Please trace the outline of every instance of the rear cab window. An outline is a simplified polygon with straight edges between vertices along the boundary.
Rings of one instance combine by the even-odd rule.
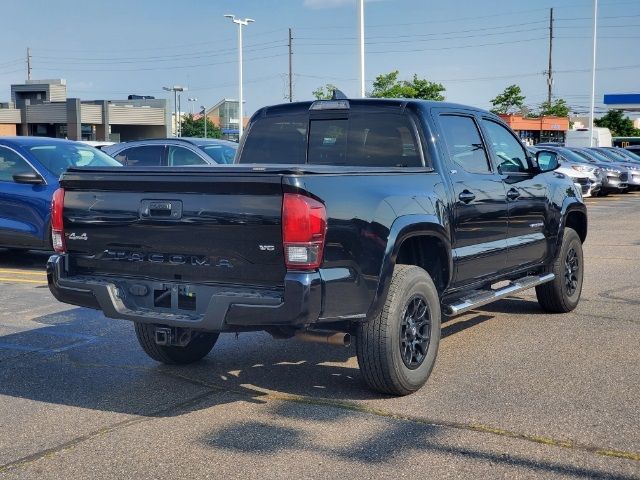
[[[416,127],[409,114],[378,109],[354,108],[347,110],[299,112],[293,114],[268,116],[259,118],[252,123],[238,163],[276,163],[365,167],[420,167],[424,166]]]

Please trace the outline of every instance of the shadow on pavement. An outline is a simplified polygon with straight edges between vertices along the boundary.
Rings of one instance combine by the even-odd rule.
[[[222,334],[211,353],[203,361],[187,366],[165,366],[152,361],[143,353],[136,340],[132,322],[106,319],[100,312],[81,308],[72,309],[39,317],[31,320],[42,327],[0,336],[0,394],[57,404],[140,415],[153,415],[204,391],[229,390],[256,399],[266,392],[348,401],[388,398],[384,395],[369,391],[361,380],[353,345],[348,348],[304,343],[293,340],[275,340],[265,333]],[[482,313],[445,322],[442,330],[444,338],[450,336],[494,318],[491,314]],[[505,300],[491,307],[497,311],[510,310],[513,303],[517,301],[517,310],[522,311],[521,300]],[[196,408],[207,408],[201,404]]]
[[[195,393],[213,389],[236,391],[252,397],[264,392],[271,392],[348,401],[387,398],[367,389],[361,379],[355,355],[355,345],[348,348],[309,344],[291,340],[275,340],[265,333],[222,334],[211,354],[202,361],[188,366],[166,366],[153,362],[140,349],[130,322],[105,318],[100,312],[81,308],[67,310],[35,318],[31,321],[42,327],[19,332],[10,332],[0,337],[0,394],[86,408],[145,415],[164,410],[166,405],[181,401]],[[536,302],[513,297],[484,307],[478,311],[444,322],[442,328],[443,339],[493,319],[493,312],[541,313]],[[46,254],[35,253],[20,264],[44,261]],[[0,256],[0,263],[10,261]]]
[[[10,249],[0,249],[0,268],[13,269],[44,270],[46,266],[46,262],[53,252],[16,250]]]
[[[632,476],[618,475],[611,472],[575,466],[565,463],[541,460],[537,458],[491,451],[491,447],[479,445],[465,446],[474,441],[461,441],[448,427],[380,418],[374,428],[369,427],[367,433],[358,432],[357,428],[349,432],[333,446],[305,432],[309,421],[333,424],[336,429],[351,428],[359,423],[358,412],[340,410],[326,406],[317,407],[312,410],[308,406],[294,403],[279,403],[270,408],[274,423],[252,420],[225,426],[200,439],[203,444],[213,448],[220,448],[249,455],[279,453],[289,454],[302,453],[327,455],[341,462],[359,462],[363,464],[381,465],[395,459],[411,461],[411,465],[418,465],[423,461],[414,455],[421,453],[435,453],[526,469],[543,477],[553,474],[581,478],[632,480]],[[281,417],[298,421],[299,428],[283,427]],[[328,431],[329,426],[323,425],[322,432]]]

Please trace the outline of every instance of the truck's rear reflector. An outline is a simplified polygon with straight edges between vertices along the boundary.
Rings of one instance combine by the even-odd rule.
[[[65,193],[63,188],[59,188],[54,192],[51,207],[51,218],[52,240],[53,247],[56,252],[64,253],[66,249],[64,234],[63,214],[64,202],[64,197]]]
[[[303,270],[315,270],[321,266],[327,226],[327,218],[325,206],[316,200],[302,195],[285,193],[283,198],[282,219],[282,225],[285,262],[288,269]]]

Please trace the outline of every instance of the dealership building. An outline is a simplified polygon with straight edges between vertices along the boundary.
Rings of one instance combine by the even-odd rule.
[[[122,141],[148,138],[167,137],[170,124],[170,113],[165,99],[139,98],[132,96],[127,100],[82,100],[78,98],[68,98],[66,83],[62,78],[51,80],[29,80],[22,84],[11,85],[11,101],[0,104],[0,135],[7,136],[21,135],[54,137],[75,140]]]

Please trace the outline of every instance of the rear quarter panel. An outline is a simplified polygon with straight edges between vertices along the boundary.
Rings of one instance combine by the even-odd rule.
[[[392,174],[312,175],[285,178],[284,191],[309,194],[317,198],[325,204],[328,218],[328,226],[324,258],[321,272],[325,287],[322,318],[326,320],[348,318],[363,318],[376,298],[381,280],[384,264],[401,232],[394,230],[394,225],[402,225],[402,229],[410,229],[417,219],[427,219],[438,224],[443,232],[449,230],[445,187],[439,175],[426,169],[418,169],[412,172]],[[403,223],[408,217],[412,220]]]

